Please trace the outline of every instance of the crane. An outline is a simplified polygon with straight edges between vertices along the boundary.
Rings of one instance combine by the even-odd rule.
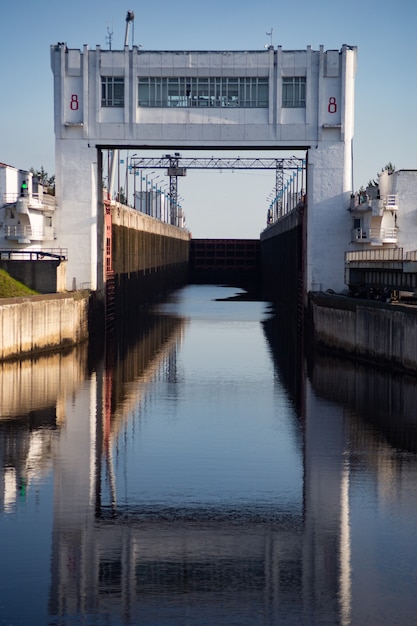
[[[112,198],[113,191],[116,172],[116,167],[118,163],[119,159],[119,150],[113,150],[111,158],[111,166],[109,176],[109,197]],[[133,25],[134,17],[134,12],[128,9],[126,17],[126,24],[124,46],[128,46],[130,26],[131,22]]]
[[[134,12],[130,10],[127,11],[126,19],[126,23],[125,38],[124,45],[127,46],[128,44],[129,35],[130,25],[134,20]]]

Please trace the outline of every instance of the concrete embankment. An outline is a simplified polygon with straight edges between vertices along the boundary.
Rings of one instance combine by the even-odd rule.
[[[166,291],[186,283],[188,279],[190,239],[189,232],[158,220],[129,208],[116,206],[112,208],[112,264],[114,276],[116,316],[122,319],[131,312],[135,312],[139,306],[156,300]]]
[[[417,308],[405,305],[376,302],[320,293],[310,293],[309,303],[314,343],[321,346],[367,360],[390,364],[396,367],[417,372]]]
[[[88,324],[90,305],[90,297],[88,292],[76,292],[69,294],[55,294],[5,299],[0,299],[0,360],[15,358],[73,345],[80,343],[88,338]]]

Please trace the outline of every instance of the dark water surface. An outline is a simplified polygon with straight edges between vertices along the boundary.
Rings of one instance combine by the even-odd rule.
[[[417,380],[319,355],[305,361],[290,320],[264,303],[233,298],[238,290],[225,287],[192,285],[175,293],[169,301],[146,316],[137,316],[136,333],[126,330],[101,360],[92,360],[85,347],[69,353],[0,366],[0,626],[138,625],[143,626],[372,625],[417,625]]]

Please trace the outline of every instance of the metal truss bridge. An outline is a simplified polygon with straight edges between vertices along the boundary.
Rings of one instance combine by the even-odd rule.
[[[136,170],[149,169],[166,169],[170,180],[169,191],[172,202],[176,205],[178,197],[178,176],[185,176],[188,169],[247,170],[275,170],[275,182],[274,197],[270,203],[271,221],[281,217],[284,212],[284,196],[289,190],[294,194],[301,194],[305,188],[305,180],[306,160],[300,157],[274,158],[264,158],[260,157],[250,158],[235,157],[231,158],[219,157],[193,157],[183,158],[178,152],[172,155],[168,154],[161,157],[145,157],[131,156],[129,170],[136,174]]]
[[[176,154],[174,155],[166,155],[160,158],[153,158],[131,157],[131,168],[148,169],[166,168],[177,167],[187,169],[255,169],[294,170],[305,167],[305,159],[296,157],[286,158],[244,158],[236,157],[232,158],[216,157],[198,157],[182,158],[181,155]]]

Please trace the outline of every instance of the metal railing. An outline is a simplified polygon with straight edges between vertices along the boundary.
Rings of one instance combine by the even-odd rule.
[[[0,249],[0,259],[3,260],[46,260],[55,259],[66,260],[68,257],[68,248],[48,248],[47,249],[37,250],[22,250]]]
[[[417,261],[417,250],[412,250],[414,251],[410,251],[406,252],[405,259],[407,261]]]

